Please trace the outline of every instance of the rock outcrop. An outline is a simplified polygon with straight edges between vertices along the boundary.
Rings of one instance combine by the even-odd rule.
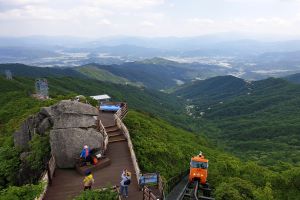
[[[51,150],[53,155],[55,156],[58,167],[63,168],[71,168],[75,166],[75,159],[78,158],[83,147],[86,143],[91,149],[96,148],[101,148],[103,143],[103,136],[97,131],[93,128],[81,129],[83,128],[67,128],[65,129],[55,129],[51,130],[50,134]]]
[[[75,166],[75,161],[78,157],[84,145],[88,145],[91,148],[103,148],[104,136],[97,129],[97,121],[98,109],[90,105],[78,102],[76,101],[64,100],[53,106],[42,108],[40,112],[37,115],[29,117],[23,124],[20,129],[14,135],[14,140],[15,146],[25,150],[28,149],[28,142],[30,141],[34,134],[45,134],[46,131],[50,129],[50,138],[51,152],[55,157],[58,167],[63,168],[71,168]]]
[[[28,145],[34,134],[38,134],[43,135],[52,125],[51,120],[44,115],[40,113],[36,114],[38,115],[31,116],[24,121],[19,130],[14,133],[14,145],[18,148],[22,150],[27,150],[29,145]]]

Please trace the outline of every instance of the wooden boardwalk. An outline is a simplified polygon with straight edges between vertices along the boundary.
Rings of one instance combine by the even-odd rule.
[[[106,153],[106,156],[111,159],[111,165],[104,168],[98,170],[93,173],[95,181],[93,188],[98,188],[110,186],[115,185],[120,185],[121,175],[123,169],[126,168],[132,172],[132,181],[129,187],[129,195],[128,200],[139,200],[143,199],[142,194],[138,189],[138,185],[134,171],[127,142],[125,138],[120,130],[114,126],[115,124],[114,120],[113,113],[101,113],[100,117],[103,124],[107,129],[109,137],[108,149]],[[48,188],[45,199],[48,200],[67,200],[72,199],[76,196],[83,190],[82,181],[84,176],[80,175],[76,170],[72,169],[56,169],[54,178],[51,186]]]

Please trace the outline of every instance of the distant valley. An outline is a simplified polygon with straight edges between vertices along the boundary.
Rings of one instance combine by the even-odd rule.
[[[228,41],[217,37],[206,37],[187,38],[176,38],[170,39],[168,44],[164,43],[164,38],[125,38],[127,37],[101,39],[93,41],[83,40],[68,40],[64,38],[21,38],[17,39],[9,38],[0,38],[0,63],[21,63],[34,66],[45,67],[76,67],[93,63],[100,65],[120,65],[125,67],[134,63],[144,63],[158,65],[164,64],[170,66],[185,68],[190,74],[189,80],[198,79],[204,79],[210,77],[222,75],[232,75],[249,80],[260,80],[269,77],[282,77],[300,72],[299,56],[300,50],[299,45],[300,41],[262,42],[254,40],[232,39]],[[166,62],[162,60],[168,60],[174,62]],[[181,81],[187,81],[179,79]]]

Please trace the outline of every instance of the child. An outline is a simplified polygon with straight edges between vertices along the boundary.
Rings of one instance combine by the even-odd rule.
[[[94,179],[92,174],[90,170],[87,170],[85,173],[86,176],[85,177],[83,181],[84,187],[84,191],[88,189],[91,190],[91,188],[94,182]]]

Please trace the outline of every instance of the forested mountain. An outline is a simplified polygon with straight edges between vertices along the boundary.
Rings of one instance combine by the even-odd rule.
[[[45,77],[64,77],[62,76],[77,77],[83,78],[86,76],[70,68],[66,68],[46,67],[45,68],[39,67],[35,67],[16,63],[14,64],[0,64],[0,74],[4,74],[5,70],[9,70],[12,72],[13,76],[19,76],[36,78]]]
[[[297,74],[294,74],[284,77],[284,79],[290,82],[299,84],[300,82],[300,73],[295,73]]]
[[[194,82],[190,84],[187,84],[175,91],[174,94],[182,98],[187,99],[192,101],[196,101],[200,103],[208,106],[219,102],[228,99],[238,96],[242,94],[247,94],[250,89],[250,84],[244,80],[233,76],[219,76],[208,79]]]
[[[185,76],[186,70],[175,66],[161,65],[143,63],[135,62],[131,62],[129,63],[125,63],[121,65],[116,65],[106,66],[94,64],[93,66],[103,70],[109,71],[111,73],[118,76],[123,77],[133,82],[143,83],[146,87],[157,89],[165,89],[171,87],[176,86],[176,80],[185,81],[186,77]]]
[[[240,79],[233,77],[217,77],[200,82],[179,90],[174,94],[181,95],[185,99],[186,103],[191,109],[192,115],[197,118],[200,124],[212,123],[219,128],[208,133],[211,138],[221,143],[225,144],[226,148],[230,150],[246,160],[255,160],[262,164],[272,165],[280,161],[288,162],[298,165],[300,164],[300,136],[298,131],[300,127],[300,86],[292,84],[284,80],[271,78],[265,80],[248,83]]]
[[[92,66],[94,65],[88,66],[90,65],[86,65],[81,67],[75,68],[78,72],[79,72],[92,79],[95,79],[101,81],[110,82],[120,84],[136,84],[131,82],[127,79],[113,74],[108,71]]]
[[[30,95],[34,90],[34,79],[16,77],[12,80],[7,80],[0,76],[1,107],[0,112],[1,125],[0,168],[1,188],[13,184],[19,167],[19,152],[12,145],[11,134],[27,116],[38,111],[40,107],[52,104],[63,98],[69,98],[76,95],[75,93],[89,95],[105,93],[109,93],[114,99],[127,101],[130,108],[140,110],[140,113],[131,110],[125,121],[131,133],[137,156],[142,169],[146,171],[159,171],[172,187],[171,179],[183,171],[187,170],[190,156],[196,154],[201,149],[210,160],[209,179],[218,198],[230,197],[232,199],[237,199],[242,195],[250,199],[259,199],[263,200],[266,195],[272,199],[281,199],[287,197],[291,199],[297,199],[299,192],[297,186],[300,174],[298,168],[286,164],[278,165],[273,171],[259,166],[252,162],[243,162],[236,158],[217,149],[204,135],[208,130],[203,128],[199,135],[194,134],[173,126],[169,122],[176,125],[176,121],[180,121],[180,125],[194,122],[185,116],[182,105],[176,99],[166,94],[150,90],[130,86],[107,83],[91,79],[80,79],[72,77],[48,77],[52,100],[44,101],[33,99]],[[22,193],[24,198],[29,199],[38,193],[39,187],[25,186],[21,188],[10,187],[8,192],[1,191],[2,197],[12,197],[9,195]],[[37,139],[31,150],[41,152],[37,149],[44,149],[42,140]],[[31,160],[32,166],[40,160]],[[38,153],[34,159],[41,159]],[[162,120],[161,117],[169,121]]]
[[[233,72],[231,69],[225,69],[219,66],[194,63],[180,63],[160,58],[155,58],[137,62],[128,62],[118,65],[110,65],[88,64],[82,66],[65,68],[59,67],[36,67],[20,64],[0,64],[0,74],[4,74],[6,70],[10,70],[14,76],[18,76],[39,78],[40,77],[74,77],[92,79],[108,82],[122,84],[127,84],[139,86],[144,86],[148,88],[159,90],[172,88],[185,83],[186,82],[190,82],[195,79],[203,79],[214,76],[227,74]]]
[[[213,186],[216,199],[228,199],[232,200],[249,199],[256,199],[260,200],[273,199],[273,200],[290,199],[296,200],[300,195],[299,184],[300,172],[299,167],[294,167],[284,163],[279,164],[275,171],[267,169],[256,164],[252,161],[246,162],[242,162],[238,159],[217,149],[208,142],[202,134],[196,135],[175,127],[163,120],[146,114],[130,111],[125,120],[125,122],[130,131],[136,154],[140,164],[141,169],[147,171],[160,171],[161,175],[167,179],[168,186],[173,186],[172,178],[176,177],[176,175],[189,168],[189,160],[191,156],[196,154],[199,150],[203,151],[209,160],[209,183]]]

